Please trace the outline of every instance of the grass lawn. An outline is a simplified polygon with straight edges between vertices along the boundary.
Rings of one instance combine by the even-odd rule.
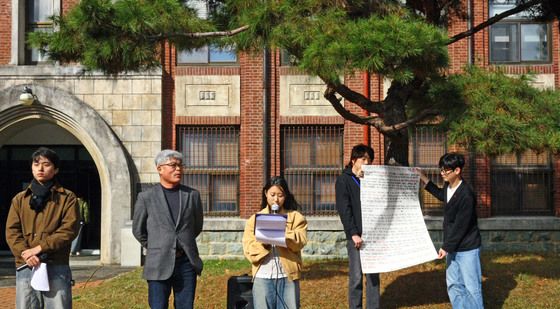
[[[511,255],[483,254],[483,291],[486,308],[560,308],[560,257],[528,254]],[[451,308],[448,302],[445,284],[445,266],[442,260],[424,264],[402,270],[381,275],[383,308]],[[304,264],[303,278],[301,282],[301,294],[302,308],[311,309],[347,308],[347,262],[342,260],[314,261],[306,260]],[[141,268],[98,284],[90,284],[74,290],[74,308],[147,308],[147,284],[141,277]],[[227,296],[227,280],[230,276],[250,273],[250,264],[244,260],[226,261],[213,261],[205,261],[204,273],[198,280],[195,303],[197,308],[226,308]]]

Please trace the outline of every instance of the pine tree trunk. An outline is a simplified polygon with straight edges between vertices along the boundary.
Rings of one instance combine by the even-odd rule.
[[[411,94],[419,84],[412,82],[405,85],[395,82],[394,81],[389,90],[385,100],[384,115],[385,124],[388,125],[398,124],[407,120],[406,109],[406,103]],[[409,166],[408,156],[409,152],[409,144],[408,127],[400,130],[386,133],[385,138],[387,142],[385,149],[385,164],[390,165],[396,165]]]

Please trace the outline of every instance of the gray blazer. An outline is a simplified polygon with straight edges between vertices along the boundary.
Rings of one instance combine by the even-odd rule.
[[[199,256],[196,239],[202,230],[203,224],[203,213],[200,193],[195,189],[182,185],[180,187],[181,205],[176,225],[172,217],[162,188],[159,184],[139,194],[135,206],[133,218],[133,233],[135,237],[147,251],[143,273],[143,278],[147,280],[165,280],[170,278],[174,269],[176,254],[176,244],[178,243],[185,253],[198,275],[202,273],[203,263]]]

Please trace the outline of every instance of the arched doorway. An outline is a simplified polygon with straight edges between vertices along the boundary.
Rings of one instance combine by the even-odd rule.
[[[137,175],[131,162],[130,157],[111,128],[97,112],[90,106],[64,90],[38,85],[17,85],[0,91],[0,148],[15,146],[5,143],[12,141],[29,125],[50,126],[49,130],[36,130],[33,134],[44,134],[49,135],[57,129],[60,136],[73,137],[76,147],[72,150],[79,155],[81,146],[90,155],[98,173],[100,192],[100,263],[105,264],[113,264],[120,263],[121,231],[125,224],[131,217],[133,175]],[[37,102],[30,106],[22,106],[18,100],[24,86],[30,86],[37,97]],[[53,146],[58,146],[68,147],[57,143]]]
[[[95,163],[87,150],[75,137],[65,130],[53,124],[40,119],[31,119],[20,123],[18,129],[10,130],[16,134],[7,138],[0,150],[0,193],[0,222],[5,222],[9,207],[11,198],[27,186],[32,178],[29,159],[32,153],[40,146],[46,146],[57,152],[61,159],[60,171],[57,177],[61,184],[75,193],[81,198],[88,202],[89,207],[88,224],[83,227],[81,243],[82,252],[88,254],[99,254],[101,229],[101,190],[99,176]],[[0,250],[9,250],[5,241],[5,232],[3,228],[0,232]]]

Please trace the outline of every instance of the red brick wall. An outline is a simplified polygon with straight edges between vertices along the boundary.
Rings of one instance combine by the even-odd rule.
[[[277,176],[281,174],[281,135],[280,130],[281,124],[284,124],[280,118],[280,85],[279,81],[280,77],[280,67],[281,59],[279,50],[270,53],[269,63],[271,64],[269,78],[270,90],[269,103],[269,114],[270,120],[269,135],[271,138],[269,142],[269,176]]]
[[[370,146],[374,149],[375,157],[372,163],[378,165],[384,164],[385,156],[384,136],[375,128],[371,126],[370,135]],[[378,75],[370,75],[370,97],[372,101],[376,102],[384,99],[383,86],[383,77]]]
[[[486,218],[491,216],[491,192],[490,169],[490,161],[488,157],[482,156],[476,156],[475,161],[476,171],[474,175],[475,178],[474,183],[474,189],[478,199],[477,212],[479,218]]]
[[[62,14],[64,15],[72,8],[77,4],[79,3],[79,0],[63,0],[61,4],[61,6]]]
[[[263,72],[263,57],[256,56],[252,57],[246,54],[240,54],[239,59],[241,78],[241,106],[240,151],[240,186],[239,190],[240,196],[240,217],[246,218],[260,209],[261,191],[264,182],[263,171],[263,88],[262,80]]]
[[[449,61],[450,67],[449,69],[450,73],[456,73],[460,72],[469,61],[469,42],[470,38],[466,38],[452,44],[448,46],[449,55],[450,55]],[[448,28],[448,33],[450,37],[468,30],[468,20],[456,17],[451,19]]]
[[[2,25],[0,28],[0,65],[9,64],[11,56],[11,31],[12,33],[11,24],[12,26],[11,13],[12,8],[11,5],[11,1],[7,0],[0,1],[0,25]]]
[[[346,165],[349,161],[352,148],[356,145],[364,142],[364,133],[363,126],[346,120],[344,122],[344,165]],[[360,93],[364,93],[363,84],[363,75],[359,72],[353,75],[345,76],[345,84],[350,88]],[[346,109],[355,114],[359,115],[363,115],[364,111],[358,106],[352,102],[344,101],[344,105]],[[374,155],[377,156],[378,152]]]
[[[162,111],[162,138],[161,145],[162,149],[176,149],[177,146],[175,142],[175,79],[176,69],[175,48],[168,43],[164,43],[162,46],[162,87],[161,91]]]

